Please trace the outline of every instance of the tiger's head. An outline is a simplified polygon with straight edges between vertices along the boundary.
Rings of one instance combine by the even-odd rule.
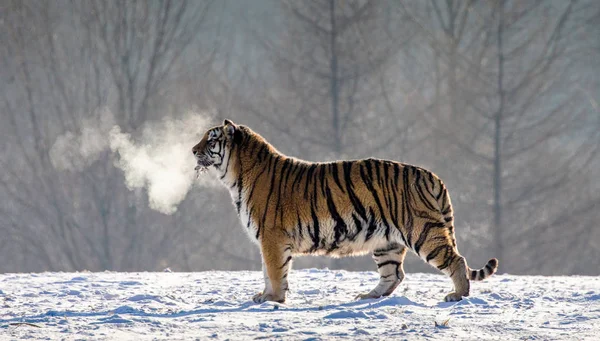
[[[196,171],[197,170],[205,171],[209,166],[214,166],[217,170],[226,171],[226,170],[222,168],[227,166],[228,159],[233,145],[235,135],[238,128],[232,121],[226,119],[221,126],[213,127],[206,131],[201,141],[192,148],[192,152],[197,161]]]

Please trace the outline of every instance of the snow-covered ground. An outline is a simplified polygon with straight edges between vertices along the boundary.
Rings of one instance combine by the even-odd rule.
[[[309,269],[292,271],[290,275],[290,290],[286,304],[263,303],[259,305],[251,303],[251,296],[263,288],[262,274],[258,272],[142,273],[53,273],[0,275],[0,339],[107,339],[111,340],[188,339],[229,339],[236,340],[259,339],[302,339],[306,340],[353,339],[494,339],[498,340],[517,339],[600,339],[600,279],[596,277],[552,277],[497,275],[483,282],[472,282],[471,297],[457,303],[442,303],[442,299],[451,288],[450,280],[441,275],[408,273],[405,280],[392,296],[375,300],[353,301],[356,295],[370,290],[379,281],[376,272],[352,272]]]

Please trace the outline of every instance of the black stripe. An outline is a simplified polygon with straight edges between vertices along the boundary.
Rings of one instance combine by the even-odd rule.
[[[383,183],[385,184],[385,187],[388,192],[388,196],[389,194],[389,192],[393,191],[393,186],[392,179],[390,176],[390,169],[389,171],[390,164],[387,162],[386,162],[382,164],[384,171],[384,179]],[[391,186],[391,190],[390,188]]]
[[[270,173],[271,171],[271,161],[275,159],[274,158],[272,154],[268,154],[267,157],[268,155],[268,167],[267,172]]]
[[[429,176],[429,180],[431,184],[432,190],[433,190],[435,186],[434,177],[432,172],[427,171],[427,172]]]
[[[410,203],[411,197],[409,186],[409,181],[408,166],[405,165],[403,169],[403,201],[403,225],[406,230],[407,238],[407,246],[412,248],[411,238],[412,236],[413,223],[413,219],[411,211],[411,207]]]
[[[315,170],[316,166],[316,164],[311,164],[307,172],[305,188],[304,194],[304,198],[307,199],[308,199],[308,189],[309,183]]]
[[[325,191],[326,183],[326,176],[325,178],[326,173],[326,169],[325,165],[320,165],[320,177],[321,189],[321,193],[324,197],[326,195]],[[316,192],[316,181],[315,183],[315,194]]]
[[[280,268],[281,269],[282,269],[292,260],[292,256],[288,256],[286,260]]]
[[[359,234],[362,230],[362,224],[361,222],[355,214],[352,214],[352,218],[354,222],[356,228],[356,232],[349,238],[351,241],[354,241],[355,239]]]
[[[451,252],[449,256],[449,252],[448,249],[445,255],[445,262],[437,267],[439,270],[443,270],[447,268],[454,260],[455,259],[455,255],[452,253]]]
[[[401,250],[402,246],[396,243],[392,243],[386,248],[380,249],[376,249],[373,253],[374,256],[379,257],[387,254],[391,252],[392,251],[397,250],[401,252]]]
[[[259,146],[258,144],[256,148],[255,146],[255,150],[256,156],[258,161],[262,161],[262,151],[265,147],[266,148],[264,144],[260,144]],[[259,150],[256,150],[257,149]]]
[[[263,151],[264,157],[265,158],[270,155],[273,155],[270,152],[268,145],[265,144],[262,153]]]
[[[342,164],[343,167],[344,177],[346,185],[346,189],[351,202],[355,210],[365,222],[367,221],[366,210],[362,203],[353,190],[353,185],[351,175],[352,162],[344,161]]]
[[[371,238],[377,227],[377,225],[375,222],[375,215],[371,207],[369,210],[370,217],[367,230],[367,233],[365,237],[365,242],[369,240]]]
[[[368,173],[368,177],[364,173],[362,165],[360,165],[360,174],[363,181],[364,182],[374,198],[378,208],[380,212],[380,218],[382,222],[386,227],[389,230],[389,226],[384,213],[381,203],[379,199],[378,194],[373,185],[371,181],[372,177],[372,164],[367,159],[364,163]],[[389,234],[389,231],[386,232]]]
[[[434,199],[435,199],[435,195],[433,194],[433,190],[435,186],[435,184],[433,181],[433,177],[432,173],[427,171],[427,173],[429,176],[429,186],[425,177],[423,179],[423,183],[426,191],[429,196],[430,197]],[[435,204],[438,205],[437,200],[436,200]],[[438,208],[441,209],[441,208],[442,207]],[[430,188],[431,186],[431,190]]]
[[[380,263],[377,264],[377,267],[380,268],[384,266],[392,264],[395,265],[399,266],[400,264],[400,262],[393,260],[390,260]]]
[[[287,172],[282,178],[286,186],[289,179],[290,173],[293,172],[291,171],[297,167],[297,165],[292,159],[288,159],[285,161],[289,161],[290,165]]]
[[[375,167],[374,167],[377,180],[377,184],[381,193],[381,195],[386,202],[386,206],[387,205],[386,190],[386,181],[385,177],[381,175],[381,169],[383,166],[378,160],[374,160],[375,164]],[[389,209],[389,205],[387,208]]]
[[[447,245],[440,245],[430,252],[426,257],[426,262],[428,262],[428,263],[438,255],[441,251],[442,250],[446,250],[446,254],[448,251],[447,249],[451,247]]]
[[[298,231],[300,240],[302,240],[304,239],[303,232],[303,228],[301,220],[299,214],[299,212],[297,212],[298,226]]]
[[[319,199],[318,198],[317,186],[320,178],[319,177],[319,171],[321,170],[321,166],[317,164],[317,168],[314,173],[313,192],[312,194],[314,195],[315,201]]]
[[[415,187],[416,189],[417,195],[422,203],[423,203],[428,210],[433,211],[438,211],[438,209],[431,204],[427,199],[423,191],[422,184],[418,183],[415,183]]]
[[[380,172],[380,164],[379,160],[375,159],[370,159],[370,160],[373,164],[373,168],[375,169],[376,181],[381,190],[382,188],[382,178]]]
[[[304,172],[306,171],[307,167],[304,166],[306,165],[302,165],[298,167],[299,169],[299,170],[296,175],[292,184],[292,191],[293,191],[296,185],[300,183],[300,180]]]
[[[240,168],[237,182],[239,186],[238,189],[238,200],[236,204],[237,211],[239,216],[241,209],[241,203],[242,197],[241,199],[242,194],[243,184],[243,171],[241,159],[241,154],[242,153],[238,152],[238,164]],[[230,150],[230,157],[232,153],[232,150]],[[229,158],[228,160],[227,167],[229,164]]]
[[[427,240],[428,235],[431,229],[433,228],[444,227],[445,225],[444,223],[438,222],[426,222],[420,235],[419,234],[419,238],[417,241],[414,246],[414,250],[417,255],[419,255],[419,253],[420,249]]]
[[[254,161],[254,162],[251,167],[248,168],[248,170],[253,170],[256,166],[258,164],[263,162],[260,158],[256,157]],[[238,157],[240,157],[240,155],[238,152]]]
[[[261,231],[261,225],[257,224],[255,237],[256,237],[257,241],[259,239]],[[252,207],[251,209],[251,213],[253,211],[254,207]]]
[[[400,168],[398,163],[394,163],[393,165],[394,169],[394,186],[396,191],[400,190],[399,189],[398,186],[398,182],[400,170],[399,168]]]
[[[393,224],[394,218],[392,208],[393,203],[391,199],[390,192],[388,177],[388,163],[379,163],[380,166],[376,168],[378,177],[379,177],[379,168],[383,167],[384,171],[384,174],[379,184],[382,195],[385,201],[386,207],[386,212],[388,212]],[[385,232],[385,236],[386,240],[389,240],[390,230],[390,226],[388,225]]]
[[[440,205],[440,209],[446,210],[448,208],[444,207],[446,206],[446,201],[448,196],[447,193],[446,189],[444,187],[443,191],[442,202]],[[446,213],[441,212],[444,214]]]
[[[436,199],[439,203],[439,199],[441,198],[444,191],[444,185],[442,181],[440,180],[439,179],[440,191],[436,197]]]
[[[251,221],[251,217],[253,209],[253,206],[250,206],[250,203],[248,209],[247,214],[247,218],[248,216],[247,223],[247,229],[251,228],[250,227]]]
[[[408,245],[407,242],[406,238],[400,225],[398,220],[399,214],[398,209],[399,207],[397,193],[397,189],[395,189],[393,185],[392,185],[393,205],[393,211],[390,211],[390,215],[393,223],[398,231],[404,244],[404,245]]]
[[[273,164],[273,169],[269,191],[265,202],[266,202],[264,210],[263,217],[261,223],[261,227],[263,227],[265,223],[271,196],[273,193],[274,189],[275,179],[277,174],[276,170],[278,161],[279,161],[280,156],[277,156],[274,161]],[[260,231],[260,226],[259,229]]]
[[[434,207],[432,205],[425,197],[422,187],[421,182],[421,172],[417,171],[415,177],[416,175],[415,182],[415,187],[417,191],[417,195],[421,201],[426,207],[428,209],[432,211],[436,211],[438,210]]]
[[[326,199],[329,212],[335,222],[334,231],[334,244],[338,244],[342,240],[342,236],[346,236],[348,233],[347,225],[343,219],[339,214],[335,206],[329,187],[326,187]]]
[[[402,221],[402,225],[405,229],[406,227],[407,215],[406,200],[406,196],[403,191],[402,193],[401,191],[400,196],[401,207]],[[407,246],[408,246],[410,247],[411,246],[407,244]]]
[[[266,165],[263,165],[263,167],[260,173],[255,177],[254,182],[256,183],[259,179],[260,177],[267,169]],[[251,186],[252,188],[248,197],[246,201],[247,202],[249,203],[252,202],[252,196],[253,198],[254,188],[255,190],[256,186]]]
[[[279,172],[281,175],[279,180],[280,184],[279,187],[280,189],[282,182],[283,184],[283,175],[288,167],[290,166],[291,161],[290,159],[286,159],[283,163],[281,171]]]
[[[390,211],[390,215],[392,219],[392,223],[394,224],[397,229],[399,229],[398,216],[399,215],[398,210],[398,201],[397,192],[394,188],[393,183],[391,191],[392,193],[392,198],[389,200],[392,200],[392,206]]]
[[[233,146],[230,150],[227,161],[226,168],[224,174],[219,178],[222,180],[223,180],[225,176],[226,176],[228,172],[228,168],[232,153],[233,149]],[[239,152],[238,155],[239,157]]]
[[[422,182],[424,187],[425,191],[423,194],[427,199],[433,208],[433,210],[437,210],[441,209],[441,208],[437,202],[438,201],[436,201],[432,203],[428,198],[434,199],[435,201],[435,196],[432,192],[434,185],[431,181],[429,186],[428,182],[427,177],[423,176]],[[432,173],[426,170],[422,171],[429,175],[429,180],[433,179],[432,178]],[[425,196],[425,194],[427,194],[430,196]],[[430,191],[430,187],[432,188]]]
[[[384,172],[384,173],[383,177],[386,184],[389,178],[389,169],[388,171],[389,163],[387,162],[383,162],[382,165]]]
[[[327,248],[326,253],[327,254],[328,254],[332,252],[337,249],[339,249],[339,245],[335,242],[334,242]],[[324,239],[323,242],[324,244]]]
[[[281,222],[280,228],[283,228],[283,210],[280,209],[280,205],[281,201],[282,191],[281,187],[283,183],[282,178],[280,175],[277,196],[277,202],[275,208],[274,224],[275,226],[275,221],[278,215],[280,216],[280,224]],[[279,172],[282,176],[289,165],[291,161],[290,159],[286,159],[283,163],[281,171]]]
[[[252,140],[251,143],[252,144],[244,143],[246,147],[245,149],[248,155],[254,155],[256,151],[258,145],[259,145],[257,140]],[[232,144],[232,147],[236,146],[235,140]]]
[[[334,180],[338,187],[342,192],[342,193],[346,193],[345,192],[340,181],[338,171],[338,163],[332,163],[331,173],[332,173]]]
[[[320,233],[319,228],[319,221],[317,216],[313,205],[311,203],[311,214],[313,221],[313,229],[314,233],[312,235],[309,228],[309,233],[313,241],[313,245],[312,250],[317,250],[319,246]]]

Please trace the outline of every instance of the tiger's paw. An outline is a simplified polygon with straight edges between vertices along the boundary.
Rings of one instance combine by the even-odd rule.
[[[355,298],[355,300],[374,299],[377,299],[381,297],[381,295],[378,295],[370,292],[368,293],[362,294],[358,294]]]
[[[258,303],[263,303],[269,301],[277,302],[280,303],[284,303],[285,301],[285,296],[283,296],[279,297],[273,294],[261,292],[253,296],[253,302]]]
[[[444,301],[447,302],[456,302],[461,301],[463,297],[460,294],[453,292],[444,297]]]

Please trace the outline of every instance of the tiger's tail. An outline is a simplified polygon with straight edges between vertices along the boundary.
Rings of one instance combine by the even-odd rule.
[[[479,269],[474,269],[468,268],[467,276],[469,280],[480,281],[485,279],[489,277],[494,274],[497,270],[498,266],[498,260],[495,258],[491,258],[488,262],[483,268]]]

